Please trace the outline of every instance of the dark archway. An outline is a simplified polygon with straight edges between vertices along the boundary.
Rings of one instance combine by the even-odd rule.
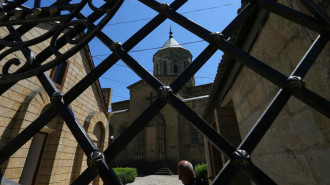
[[[152,119],[144,129],[138,136],[136,143],[136,159],[139,160],[143,160],[151,162],[156,161],[162,160],[166,160],[165,152],[165,120],[162,114],[160,113],[159,113]]]
[[[221,134],[237,148],[242,141],[238,124],[234,107],[232,100],[228,102],[226,106],[222,107],[218,107],[215,111],[215,118],[216,128],[220,133]],[[223,167],[227,163],[229,159],[222,153],[213,146],[211,144],[211,150],[210,152],[214,162],[214,168],[212,169],[217,175]],[[240,171],[235,174],[233,179],[231,183],[234,184],[246,185],[250,185],[251,183],[247,176],[242,173]]]

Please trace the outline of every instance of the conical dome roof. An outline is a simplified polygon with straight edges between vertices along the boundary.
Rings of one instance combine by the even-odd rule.
[[[184,48],[173,38],[171,29],[170,28],[170,33],[169,40],[163,45],[161,49],[170,48],[174,48],[172,47],[179,48]]]
[[[173,37],[172,38],[168,38],[170,39],[163,45],[161,49],[169,48],[176,47],[183,48]]]

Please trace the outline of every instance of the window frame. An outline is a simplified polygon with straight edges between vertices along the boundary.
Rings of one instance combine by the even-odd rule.
[[[56,71],[58,67],[58,65],[53,68],[52,69],[50,75],[51,80],[52,80],[57,88],[61,90],[63,89],[66,78],[70,63],[72,62],[68,60],[64,61],[66,62],[66,65],[65,70],[63,74],[63,77],[61,83],[62,84],[58,84],[58,83],[54,81],[54,77],[56,73]],[[61,64],[65,64],[63,63],[65,62],[61,63]]]

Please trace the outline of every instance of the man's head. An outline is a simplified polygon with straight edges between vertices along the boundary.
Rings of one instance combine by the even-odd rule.
[[[196,178],[193,168],[192,164],[190,162],[183,160],[184,161],[180,161],[177,166],[177,172],[179,176],[179,178],[182,182],[184,184],[188,184],[192,183],[195,178]]]

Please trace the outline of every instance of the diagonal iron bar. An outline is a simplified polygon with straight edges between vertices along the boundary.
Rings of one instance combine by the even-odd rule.
[[[125,147],[126,147],[129,142],[139,134],[139,133],[148,123],[167,103],[167,102],[162,100],[158,98],[133,122],[130,125],[125,131],[125,132],[118,137],[104,152],[107,161],[109,162],[113,160],[116,155],[118,155],[121,150]],[[95,178],[96,174],[91,168],[87,168],[72,184],[73,185],[79,185],[86,182],[90,182],[91,180]]]
[[[224,153],[230,160],[234,160],[238,162],[240,166],[247,168],[243,172],[247,175],[256,183],[261,185],[264,184],[275,185],[276,183],[271,179],[257,167],[249,160],[236,160],[235,155],[234,157],[234,152],[236,152],[236,148],[227,140],[219,133],[215,130],[205,121],[196,113],[192,110],[184,103],[178,98],[174,95],[172,95],[169,100],[172,106],[179,112],[187,119],[188,119],[193,126],[209,140],[213,145]]]
[[[93,158],[92,157],[93,152],[98,152],[98,149],[85,130],[74,115],[72,111],[69,106],[64,104],[62,100],[62,96],[54,97],[56,92],[58,93],[52,82],[48,76],[44,73],[43,73],[39,75],[38,74],[38,78],[48,94],[51,94],[51,98],[54,98],[53,103],[65,122],[68,126],[71,132],[74,136],[82,149],[89,158]],[[108,167],[105,160],[101,159],[96,167],[95,167],[99,173],[103,181],[107,183],[115,182],[115,184],[122,185],[122,184],[116,175],[113,170]]]
[[[122,49],[121,45],[117,45],[121,47],[115,50],[117,51],[114,51],[122,60],[125,64],[131,68],[134,72],[144,80],[153,88],[156,90],[160,87],[164,85],[145,69],[135,60],[126,52]]]
[[[214,46],[210,45],[202,51],[202,52],[188,67],[185,71],[184,71],[171,83],[170,87],[171,87],[174,94],[176,94],[184,85],[201,67],[205,64],[208,60],[217,50]]]
[[[242,63],[254,71],[270,81],[281,88],[291,92],[297,98],[316,110],[328,117],[330,117],[329,109],[330,105],[329,101],[309,90],[303,87],[298,90],[292,90],[290,86],[287,81],[288,77],[270,67],[257,59],[246,53],[240,49],[225,41],[223,41],[220,46],[223,51],[229,54],[233,58]]]
[[[97,26],[92,29],[88,30],[85,36],[81,38],[79,42],[77,43],[70,49],[63,54],[58,54],[58,56],[51,62],[41,66],[37,68],[34,68],[26,72],[23,72],[10,77],[3,77],[0,81],[1,84],[5,81],[8,83],[15,82],[25,77],[26,78],[30,77],[43,71],[47,70],[51,68],[55,65],[57,65],[65,60],[66,60],[77,52],[85,45],[94,38],[94,37],[106,24],[114,15],[115,13],[119,8],[123,1],[124,0],[117,0],[114,4],[114,5],[106,14],[103,19],[99,22]],[[54,36],[51,42],[51,45],[55,46],[54,44],[56,41]],[[76,22],[80,23],[85,22],[80,20],[76,20]],[[66,19],[67,20],[71,17],[72,17],[71,13]],[[68,24],[61,24],[64,28]],[[51,47],[52,51],[57,51],[52,47]],[[88,1],[86,0],[82,1],[85,3]],[[70,24],[74,24],[73,20]],[[79,9],[75,9],[74,12],[75,12]],[[78,8],[82,8],[80,5]]]
[[[250,154],[251,154],[257,145],[261,140],[286,104],[292,94],[291,92],[281,89],[280,89],[276,96],[262,115],[251,130],[246,137],[242,142],[238,148],[243,150]],[[298,76],[303,78],[311,67],[315,60],[327,43],[327,39],[323,36],[319,36],[312,45],[309,50],[298,65],[291,75],[292,76]],[[215,181],[218,184],[225,183],[229,179],[233,178],[234,174],[229,174],[233,170],[231,164],[222,169],[220,173],[223,173],[227,175],[218,175]]]
[[[234,30],[236,30],[247,18],[251,16],[251,15],[254,11],[256,8],[250,2],[249,4],[244,7],[244,8],[225,29],[221,32],[223,35],[224,39],[228,39],[230,37]]]
[[[99,151],[84,129],[75,117],[73,113],[68,106],[63,104],[64,103],[59,103],[56,105],[62,117],[67,124],[72,133],[85,153],[90,159],[93,152],[98,151]],[[117,176],[111,168],[109,168],[105,160],[103,158],[102,160],[98,162],[98,166],[94,168],[96,168],[103,181],[107,184],[111,184],[122,185],[122,184]]]
[[[50,78],[45,74],[47,73],[42,73],[37,76],[39,80],[43,86],[50,97],[56,99],[51,103],[53,103],[65,122],[66,122],[71,132],[74,136],[82,149],[88,157],[92,157],[93,152],[98,151],[98,149],[85,130],[79,122],[68,105],[65,105],[62,100],[62,96],[54,97],[55,93],[59,93]],[[114,182],[118,185],[122,185],[119,179],[113,171],[113,170],[108,167],[105,160],[101,159],[98,163],[97,167],[95,167],[99,173],[103,181],[108,184]]]
[[[330,24],[330,19],[328,15],[323,11],[311,0],[302,0],[302,4],[318,19],[323,21],[328,24]]]
[[[292,95],[323,114],[330,117],[330,102],[301,85],[302,79],[315,61],[317,57],[329,40],[328,35],[330,29],[329,17],[310,0],[301,0],[304,4],[314,15],[316,19],[271,0],[265,0],[251,1],[233,21],[220,33],[213,33],[176,12],[187,0],[176,0],[171,5],[161,4],[154,0],[139,0],[160,13],[122,45],[113,41],[100,30],[110,20],[123,1],[109,1],[86,18],[75,9],[66,8],[72,12],[67,17],[63,16],[65,22],[74,16],[78,19],[88,21],[88,38],[82,38],[83,42],[55,59],[55,63],[58,64],[81,48],[96,36],[113,52],[94,69],[88,74],[62,97],[56,88],[44,71],[51,65],[40,65],[53,54],[52,47],[48,47],[39,53],[31,65],[18,70],[19,75],[2,79],[1,83],[0,94],[6,91],[25,75],[29,76],[36,75],[49,96],[51,97],[53,105],[42,114],[3,148],[0,152],[0,165],[7,159],[53,118],[60,113],[83,150],[89,158],[89,167],[72,184],[88,184],[98,173],[106,184],[122,184],[109,166],[105,162],[110,161],[124,148],[169,101],[182,114],[205,136],[219,149],[223,151],[230,160],[217,176],[213,184],[228,184],[236,172],[241,171],[251,178],[256,184],[276,184],[268,176],[252,163],[249,156],[267,131],[290,97]],[[197,72],[214,53],[218,48],[281,88],[277,95],[245,139],[237,149],[172,93],[177,93],[188,80]],[[79,122],[68,105],[118,61],[120,58],[134,71],[154,89],[159,91],[159,96],[129,127],[120,137],[105,150],[106,161],[102,156],[98,161],[93,160],[93,154],[101,154]],[[290,77],[286,76],[226,41],[231,35],[258,7],[263,8],[310,29],[321,33]],[[206,41],[210,44],[195,60],[168,88],[170,94],[166,95],[163,84],[146,70],[127,53],[131,49],[157,27],[168,18],[172,20]],[[14,45],[8,41],[15,39],[19,43],[21,35],[34,27],[35,23],[31,18],[24,22],[31,25],[24,25],[15,30],[10,24],[23,23],[21,20],[12,20],[8,23],[4,22],[0,23],[6,25],[12,33],[4,39],[4,43]],[[55,41],[56,50],[68,43],[66,36],[73,38],[84,30],[85,26],[75,25],[73,29]],[[3,10],[7,11],[16,8],[27,0],[16,0],[7,4]],[[21,49],[26,59],[32,56],[31,51],[26,47]],[[107,8],[107,16],[97,25],[92,24],[104,14]],[[55,2],[73,7],[77,5],[71,5],[66,1],[61,0]],[[38,20],[55,20],[56,16],[39,18]],[[84,0],[78,5],[81,9],[88,0]],[[34,41],[27,41],[24,46],[30,46]],[[40,0],[35,0],[36,7],[40,7]],[[29,69],[30,74],[26,74]]]
[[[157,11],[166,13],[166,16],[172,20],[203,39],[210,43],[217,43],[217,47],[224,52],[229,54],[233,58],[242,63],[251,69],[265,78],[269,80],[276,85],[289,91],[292,91],[288,86],[287,81],[288,77],[274,69],[235,46],[224,40],[222,36],[218,34],[213,34],[209,31],[178,13],[172,10],[168,7],[165,11],[161,9],[162,5],[154,0],[138,0]],[[312,92],[305,88],[293,92],[294,96],[321,113],[330,118],[330,111],[328,111],[330,104],[327,100]]]
[[[76,96],[73,94],[78,94],[78,89],[86,89],[89,85],[85,82],[87,81],[91,81],[90,78],[96,78],[95,80],[101,76],[105,71],[111,67],[107,68],[100,67],[106,65],[106,60],[112,60],[113,64],[120,59],[114,54],[112,54],[106,59],[82,80],[64,96],[64,98],[65,102],[69,102],[73,101]],[[154,18],[136,33],[123,44],[122,48],[128,51],[131,49],[146,36],[153,30],[162,22],[166,19],[162,15],[158,15]],[[80,184],[83,182],[90,182],[96,175],[94,171],[89,168],[84,172],[72,183],[75,184]],[[184,4],[187,0],[175,0],[171,5],[175,9],[177,9]],[[97,71],[101,71],[103,68],[104,72],[100,73],[96,72]]]
[[[256,4],[256,5],[268,10],[291,21],[301,25],[319,33],[324,34],[330,30],[330,24],[323,25],[323,21],[322,21],[309,16],[295,10],[291,8],[285,6],[278,3],[273,0],[263,0]]]
[[[88,74],[80,81],[70,90],[64,95],[64,99],[67,104],[68,104],[73,101],[76,97],[78,97],[81,92],[79,91],[83,91],[86,89],[96,80],[104,73],[113,65],[119,60],[119,57],[115,54],[113,53],[97,66],[93,71]],[[128,52],[131,49],[138,43],[146,36],[150,33],[166,19],[161,16],[162,15],[158,15],[149,22],[142,28],[125,42],[122,46],[124,50]],[[187,0],[175,0],[171,5],[177,9],[184,4]],[[111,63],[111,65],[109,64],[107,63]]]
[[[58,113],[57,109],[53,106],[49,108],[34,121],[21,132],[17,135],[8,143],[0,150],[0,164],[2,164],[12,155],[27,142],[36,134],[49,122],[55,117]]]
[[[170,104],[179,112],[187,118],[196,129],[200,131],[204,136],[208,138],[211,143],[217,148],[223,152],[228,158],[232,158],[233,151],[234,153],[236,149],[226,138],[225,138],[220,134],[196,113],[193,111],[184,103],[177,97],[173,94],[169,99]]]
[[[50,46],[46,48],[40,53],[36,56],[36,61],[41,64],[53,54],[50,48]],[[22,35],[38,24],[32,24],[31,26],[29,25],[23,25],[21,26],[17,29],[18,33]],[[64,35],[56,41],[56,45],[58,49],[67,44],[66,36]],[[17,83],[15,82],[11,82],[13,83],[4,84],[2,85],[0,90],[0,94],[2,94],[15,84]],[[103,15],[100,13],[96,12],[95,14],[95,12],[88,16],[88,20],[93,21],[94,21],[101,17]],[[77,36],[78,33],[84,29],[82,26],[77,26],[76,25],[75,30],[79,32],[74,33],[72,32],[68,33],[69,36],[73,38],[73,37]],[[20,69],[16,72],[23,72],[31,69],[34,67],[27,67],[29,68]],[[8,36],[3,39],[9,41],[11,41],[13,39],[10,34]],[[0,50],[3,49],[4,46],[0,45]],[[54,6],[58,3],[57,2],[53,4]],[[104,6],[100,7],[103,8]]]
[[[59,93],[53,83],[50,79],[45,72],[37,75],[38,78],[41,83],[50,97],[55,99],[55,106],[68,126],[72,133],[87,156],[91,155],[94,151],[99,151],[84,129],[75,117],[73,113],[69,107],[62,102],[62,96],[54,97],[55,93]],[[108,184],[112,182],[116,182],[116,184],[121,185],[122,184],[114,172],[110,169],[108,167],[104,159],[97,161],[98,165],[96,168],[104,182],[108,183]],[[22,41],[21,37],[16,30],[12,27],[7,27],[14,35],[16,41]],[[31,51],[27,48],[23,49],[25,57],[31,56]],[[38,131],[40,130],[35,130]]]
[[[251,169],[247,170],[249,168],[242,170],[239,168],[237,168],[232,160],[231,160],[226,163],[226,165],[222,169],[214,180],[212,184],[213,185],[218,185],[229,184],[232,180],[232,178],[239,170],[243,172],[243,173],[251,178],[253,182],[259,185],[275,185],[277,184],[273,181],[265,174],[258,168],[254,166],[255,167],[248,167]]]
[[[267,109],[257,122],[254,127],[247,136],[239,147],[241,149],[243,149],[249,153],[252,153],[257,143],[259,143],[261,139],[265,133],[270,127],[272,123],[280,112],[288,100],[292,93],[281,89],[277,94],[273,101]],[[292,76],[298,76],[303,78],[311,67],[315,60],[327,43],[329,41],[323,36],[319,36],[315,41],[301,61],[291,75]]]

